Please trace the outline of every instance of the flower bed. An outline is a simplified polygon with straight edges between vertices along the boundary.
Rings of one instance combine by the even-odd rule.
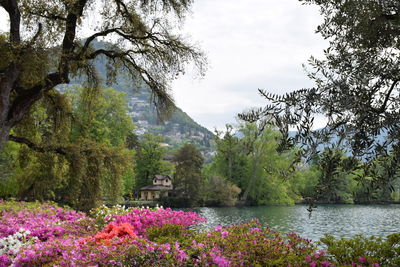
[[[219,227],[207,232],[192,228],[205,219],[193,212],[173,211],[169,209],[126,209],[122,207],[107,208],[103,206],[93,211],[90,216],[65,208],[60,208],[53,204],[0,202],[0,266],[210,266],[376,266],[400,266],[400,236],[394,235],[387,239],[367,239],[360,237],[353,244],[348,240],[335,240],[331,237],[326,237],[323,241],[327,246],[327,251],[321,251],[309,240],[300,237],[294,233],[283,235],[261,225],[256,221],[223,228]]]

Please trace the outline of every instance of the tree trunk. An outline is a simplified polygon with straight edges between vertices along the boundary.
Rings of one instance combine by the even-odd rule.
[[[9,137],[10,128],[5,126],[6,127],[2,126],[4,127],[0,127],[0,149],[2,148],[8,139]]]
[[[18,59],[0,72],[0,150],[9,138],[10,131],[12,127],[18,124],[29,111],[33,104],[39,100],[43,95],[47,91],[62,83],[69,83],[69,62],[74,47],[74,43],[78,18],[82,15],[87,0],[80,0],[70,9],[66,19],[65,32],[62,47],[62,53],[57,72],[51,73],[45,76],[42,81],[30,88],[20,88],[18,83],[21,73],[21,65]],[[19,47],[21,42],[20,29],[20,25],[21,17],[17,0],[0,0],[0,6],[6,10],[9,16],[10,22],[10,44],[13,49]]]
[[[12,64],[3,74],[0,74],[0,150],[8,139],[9,133],[12,126],[10,119],[10,113],[11,105],[10,101],[11,93],[13,87],[17,80],[20,73],[20,68],[16,64]]]
[[[2,148],[8,139],[12,124],[10,121],[11,97],[11,92],[17,81],[21,71],[21,67],[17,63],[13,63],[0,74],[0,149]],[[10,43],[12,46],[19,45],[21,41],[20,32],[20,12],[18,6],[17,0],[0,0],[0,6],[4,8],[9,15],[10,23]]]

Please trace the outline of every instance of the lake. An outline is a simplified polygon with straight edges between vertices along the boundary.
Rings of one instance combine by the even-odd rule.
[[[322,237],[325,232],[336,237],[349,237],[358,234],[379,236],[384,237],[393,233],[400,232],[400,205],[320,205],[312,212],[310,217],[307,209],[308,205],[297,205],[295,206],[269,206],[247,207],[196,208],[190,209],[198,213],[207,218],[207,223],[203,223],[203,227],[210,228],[219,225],[224,226],[248,221],[254,218],[259,219],[262,224],[282,233],[296,232],[301,236],[315,241]]]

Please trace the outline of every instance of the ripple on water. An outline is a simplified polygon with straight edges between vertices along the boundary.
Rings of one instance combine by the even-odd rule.
[[[243,222],[247,222],[254,218],[259,219],[261,223],[277,231],[286,233],[295,232],[306,238],[317,240],[327,233],[337,237],[349,237],[358,234],[369,236],[373,235],[383,237],[396,232],[400,232],[400,205],[320,205],[312,213],[310,218],[305,205],[290,206],[292,207],[280,206],[238,207],[210,208],[198,208],[192,209],[207,218],[207,222],[203,224],[203,227],[212,228],[218,225],[226,226]]]

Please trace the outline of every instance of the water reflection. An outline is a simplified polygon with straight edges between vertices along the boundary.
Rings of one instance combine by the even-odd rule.
[[[267,225],[273,229],[284,233],[293,232],[299,233],[303,237],[316,240],[322,237],[324,233],[328,233],[337,237],[349,237],[358,234],[379,236],[384,237],[391,233],[400,232],[400,205],[389,205],[385,206],[377,205],[321,205],[314,209],[310,217],[306,205],[297,205],[292,207],[278,206],[248,207],[212,208],[198,208],[192,209],[207,218],[207,222],[202,227],[210,228],[220,225],[224,226],[248,221],[254,218],[259,219],[262,224]]]

